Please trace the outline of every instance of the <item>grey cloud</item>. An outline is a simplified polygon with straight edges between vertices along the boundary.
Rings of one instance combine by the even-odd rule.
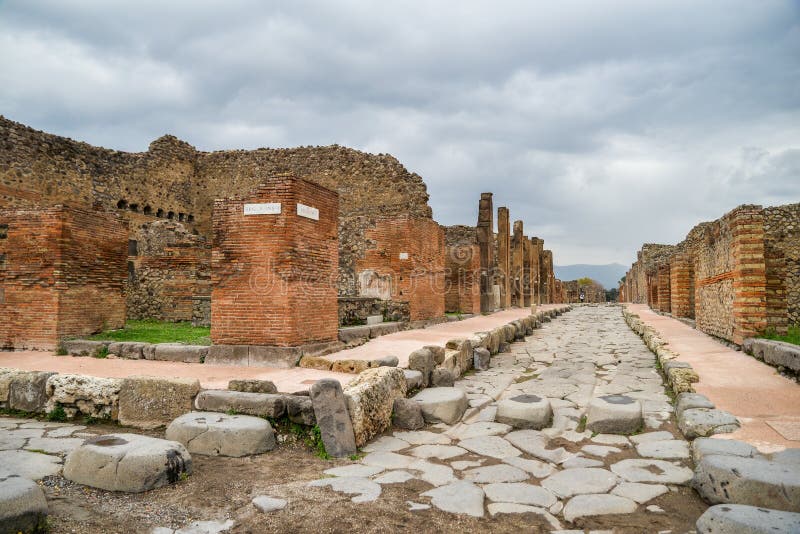
[[[427,181],[436,219],[445,224],[475,223],[479,192],[494,191],[496,205],[505,205],[555,251],[558,264],[630,262],[642,241],[678,242],[697,221],[714,219],[741,202],[773,204],[800,201],[800,7],[789,1],[565,2],[546,4],[523,2],[282,2],[230,1],[225,3],[144,1],[127,4],[96,1],[61,2],[55,0],[0,3],[0,69],[6,81],[0,85],[0,112],[32,126],[112,148],[143,151],[151,140],[168,131],[203,149],[338,143],[373,152],[389,152]]]

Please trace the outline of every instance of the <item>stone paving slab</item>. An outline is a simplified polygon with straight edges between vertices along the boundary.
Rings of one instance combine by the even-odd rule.
[[[345,479],[367,466],[392,470],[362,477],[377,484],[406,484],[420,479],[436,487],[409,501],[412,509],[429,504],[434,508],[453,513],[477,516],[519,513],[541,514],[555,530],[582,516],[643,512],[652,500],[691,480],[689,445],[679,433],[664,425],[672,416],[672,407],[656,368],[655,357],[625,323],[619,307],[580,307],[546,324],[523,342],[512,343],[509,351],[491,358],[489,369],[462,377],[453,385],[484,404],[456,424],[438,423],[417,431],[391,431],[364,447],[366,455],[352,470],[341,471]],[[591,400],[604,395],[625,395],[637,400],[647,420],[646,431],[632,436],[594,433],[581,429]],[[554,412],[548,428],[515,430],[511,425],[496,421],[497,406],[503,399],[532,394],[548,400]],[[566,450],[564,440],[574,443],[577,453]]]

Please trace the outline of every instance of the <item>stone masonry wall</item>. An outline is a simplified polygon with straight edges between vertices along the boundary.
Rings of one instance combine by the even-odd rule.
[[[782,326],[780,319],[775,317],[775,313],[780,314],[785,305],[787,324],[800,325],[800,202],[776,207],[769,207],[764,210],[765,248],[767,263],[767,296],[769,308],[768,312],[771,326]]]
[[[211,297],[211,247],[204,237],[190,233],[182,222],[158,220],[144,224],[134,233],[128,247],[128,281],[126,290],[128,319],[155,319],[169,321],[195,321],[201,324],[205,323],[205,310],[198,307],[205,301],[197,297]]]
[[[410,321],[424,320],[438,318],[444,315],[445,270],[444,233],[442,227],[430,219],[405,216],[380,218],[374,227],[367,230],[366,237],[370,245],[363,258],[358,259],[356,265],[357,272],[362,273],[366,271],[373,273],[376,278],[384,281],[391,294],[391,301],[408,301]]]
[[[379,217],[401,215],[431,219],[427,190],[421,177],[410,172],[391,155],[369,154],[338,146],[203,152],[169,134],[152,142],[147,152],[129,153],[105,149],[38,131],[0,116],[0,207],[43,207],[66,203],[115,211],[129,221],[132,234],[139,226],[161,219],[182,222],[208,239],[211,235],[211,213],[214,200],[240,195],[257,187],[264,178],[280,172],[288,172],[338,192],[340,197],[339,229],[340,257],[339,295],[358,296],[354,263],[366,253],[365,231]]]
[[[124,285],[126,276],[125,257],[127,230],[125,223],[113,214],[59,206],[45,209],[20,209],[0,210],[0,318],[0,347],[54,349],[62,338],[92,334],[105,328],[119,328],[124,325],[125,315]]]
[[[480,313],[480,248],[478,244],[476,228],[462,225],[444,227],[445,237],[445,311],[450,312],[473,313]]]

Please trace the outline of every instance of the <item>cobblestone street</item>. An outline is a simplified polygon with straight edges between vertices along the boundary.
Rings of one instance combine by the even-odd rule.
[[[643,513],[674,518],[678,532],[689,528],[705,506],[685,485],[692,479],[689,445],[671,423],[672,409],[653,355],[625,323],[618,306],[582,306],[546,324],[523,342],[513,343],[509,352],[492,357],[490,370],[478,371],[455,383],[466,392],[471,405],[462,422],[452,426],[440,423],[419,431],[393,432],[363,447],[366,454],[359,464],[326,470],[325,474],[333,477],[312,482],[311,486],[325,486],[352,494],[354,503],[379,500],[382,488],[419,479],[433,486],[406,504],[412,511],[432,507],[450,512],[475,516],[530,513],[540,516],[552,530],[568,529],[578,518]],[[608,401],[627,398],[641,402],[644,424],[629,436],[591,431],[590,402],[601,397]],[[514,430],[510,425],[496,421],[499,404],[508,399],[538,400],[548,398],[552,407],[552,423],[543,429]],[[694,506],[669,509],[671,493],[697,502]]]

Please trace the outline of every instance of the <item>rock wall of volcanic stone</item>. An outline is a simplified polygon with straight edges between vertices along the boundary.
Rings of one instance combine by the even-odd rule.
[[[778,206],[764,209],[765,219],[765,249],[767,272],[768,323],[772,326],[780,324],[779,315],[784,309],[789,324],[800,325],[800,203]]]
[[[369,154],[338,146],[203,152],[172,136],[164,136],[151,143],[147,152],[129,153],[105,149],[38,131],[0,116],[0,207],[39,207],[67,203],[115,210],[131,222],[131,229],[162,219],[182,222],[208,239],[211,234],[211,213],[214,199],[246,194],[271,175],[286,171],[338,192],[340,200],[339,243],[339,295],[357,296],[358,288],[354,267],[357,259],[362,258],[368,247],[364,233],[380,217],[400,215],[431,219],[427,190],[421,177],[410,172],[391,155]]]

